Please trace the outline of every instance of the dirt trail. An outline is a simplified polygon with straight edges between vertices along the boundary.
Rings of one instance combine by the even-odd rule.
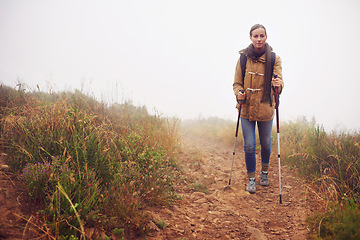
[[[185,149],[181,159],[181,164],[184,169],[186,177],[181,180],[179,194],[183,199],[170,210],[164,209],[153,210],[154,217],[169,224],[165,230],[155,230],[151,239],[270,239],[282,239],[303,240],[307,238],[308,231],[305,224],[305,219],[311,212],[311,207],[305,199],[305,184],[293,176],[287,167],[282,166],[282,204],[279,204],[279,193],[277,156],[272,156],[269,171],[270,186],[264,188],[258,184],[256,194],[250,194],[245,191],[247,181],[243,150],[237,149],[233,171],[230,189],[225,188],[228,183],[233,151],[232,147],[226,147],[218,143],[196,137],[184,136],[183,144]],[[208,193],[196,192],[190,189],[191,181],[207,185]],[[257,184],[258,180],[258,169],[257,171]]]
[[[304,222],[305,218],[311,213],[311,207],[305,199],[305,184],[293,176],[286,167],[282,166],[282,188],[283,204],[279,204],[278,169],[276,156],[272,156],[270,167],[270,186],[264,187],[258,185],[256,194],[249,194],[244,190],[247,182],[243,153],[239,148],[236,153],[231,185],[230,189],[224,188],[228,185],[233,148],[206,139],[184,136],[183,141],[183,147],[184,151],[181,155],[180,164],[184,170],[184,178],[177,180],[178,195],[182,197],[171,209],[161,208],[150,209],[149,213],[159,222],[168,224],[166,228],[160,230],[154,223],[150,224],[151,236],[144,238],[150,240],[169,239],[173,240],[210,239],[253,239],[257,240],[272,239],[276,240],[283,239],[301,240],[306,239],[308,231]],[[29,207],[22,196],[21,191],[17,190],[16,179],[2,166],[6,164],[4,154],[0,152],[0,239],[31,239],[37,235],[31,232],[31,228],[24,219],[30,219],[32,213],[28,211],[35,206]],[[198,184],[206,185],[207,193],[194,191],[190,186],[202,186]],[[19,217],[22,214],[24,218]]]
[[[25,201],[26,199],[19,187],[19,184],[14,175],[9,172],[9,168],[6,164],[6,154],[0,151],[0,239],[14,240],[23,239],[29,239],[39,236],[34,230],[33,232],[34,226],[28,223],[27,219],[33,218],[32,214],[37,210],[37,206],[34,206]]]

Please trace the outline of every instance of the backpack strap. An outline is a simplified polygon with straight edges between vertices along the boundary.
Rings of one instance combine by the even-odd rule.
[[[244,53],[241,53],[240,56],[240,63],[242,74],[242,80],[244,81],[246,67],[247,57]]]
[[[273,73],[275,61],[276,60],[276,56],[275,52],[271,52],[271,72]]]

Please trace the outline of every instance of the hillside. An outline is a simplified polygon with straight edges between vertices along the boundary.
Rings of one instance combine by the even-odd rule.
[[[246,182],[244,161],[241,150],[236,155],[231,187],[227,188],[233,149],[209,139],[185,135],[182,139],[183,149],[179,163],[183,169],[183,178],[177,180],[178,195],[182,198],[172,208],[155,207],[148,210],[154,219],[151,225],[150,237],[145,239],[257,239],[305,239],[308,233],[305,223],[305,218],[310,215],[314,204],[306,200],[306,184],[300,180],[286,167],[282,166],[283,203],[279,205],[279,197],[277,165],[273,159],[271,166],[271,184],[268,188],[259,186],[256,194],[251,195],[244,191]],[[2,239],[20,239],[24,233],[25,239],[45,234],[40,232],[34,234],[28,229],[37,229],[25,220],[30,219],[35,215],[36,206],[28,206],[24,199],[23,193],[18,190],[17,181],[4,168],[1,172],[0,187],[3,197],[1,201],[0,214],[1,218],[0,235]],[[162,222],[165,229],[160,229],[154,222]],[[4,165],[4,155],[2,155],[1,164]],[[92,231],[88,230],[90,236]]]

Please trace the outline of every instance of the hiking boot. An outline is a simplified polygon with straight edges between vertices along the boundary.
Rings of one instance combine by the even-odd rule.
[[[260,181],[259,181],[261,186],[268,186],[269,184],[268,176],[268,172],[266,171],[261,171],[260,174]]]
[[[246,191],[247,191],[252,194],[256,192],[256,185],[255,178],[249,178],[249,182],[247,188],[246,186]]]

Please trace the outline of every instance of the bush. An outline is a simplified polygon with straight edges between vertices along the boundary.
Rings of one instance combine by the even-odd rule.
[[[323,212],[319,212],[313,217],[309,219],[310,226],[313,232],[312,239],[358,239],[360,226],[359,216],[360,192],[360,136],[357,132],[349,133],[338,133],[334,132],[330,133],[325,132],[323,128],[315,125],[315,121],[309,122],[304,118],[300,118],[297,122],[289,122],[282,125],[282,133],[281,141],[283,154],[285,162],[296,169],[307,179],[309,186],[313,188],[324,201]]]

